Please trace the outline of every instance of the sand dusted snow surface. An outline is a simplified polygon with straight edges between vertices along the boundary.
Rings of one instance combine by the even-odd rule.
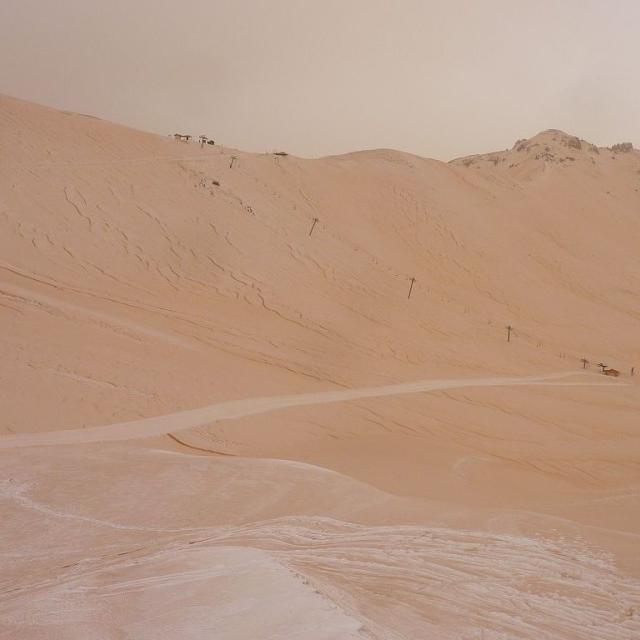
[[[631,367],[640,368],[639,323],[640,153],[627,147],[606,150],[553,129],[519,141],[510,150],[443,163],[385,149],[312,160],[184,143],[0,96],[0,639],[341,639],[634,640],[640,637],[640,398]],[[597,361],[622,371],[618,379],[598,375]]]

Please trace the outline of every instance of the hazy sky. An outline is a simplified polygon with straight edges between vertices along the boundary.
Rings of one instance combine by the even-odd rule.
[[[640,146],[640,0],[0,0],[0,92],[66,109],[78,111],[164,134],[180,131],[210,135],[223,144],[256,151],[282,149],[301,155],[316,156],[365,148],[390,147],[442,159],[511,146],[515,140],[548,128],[560,128],[602,145],[629,140]]]

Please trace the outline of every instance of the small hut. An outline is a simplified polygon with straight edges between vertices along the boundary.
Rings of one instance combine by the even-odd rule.
[[[175,133],[174,136],[175,140],[180,141],[189,142],[192,136],[187,134],[183,134]]]
[[[606,368],[601,372],[605,375],[609,376],[618,377],[621,373],[617,370],[612,368]]]

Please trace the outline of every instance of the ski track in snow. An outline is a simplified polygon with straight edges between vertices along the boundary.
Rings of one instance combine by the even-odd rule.
[[[222,402],[195,409],[181,411],[160,416],[81,429],[62,430],[37,433],[7,435],[0,438],[0,449],[7,449],[32,446],[59,445],[127,440],[157,436],[201,426],[224,420],[240,418],[285,408],[314,405],[320,405],[369,398],[473,387],[553,385],[558,386],[628,386],[624,384],[609,382],[585,382],[563,383],[557,381],[567,377],[579,375],[595,376],[591,374],[577,372],[564,372],[536,376],[522,377],[465,378],[425,380],[385,386],[253,398]]]

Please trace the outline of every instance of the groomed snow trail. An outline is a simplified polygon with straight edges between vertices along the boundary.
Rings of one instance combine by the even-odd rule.
[[[205,425],[220,421],[264,413],[284,408],[312,405],[321,405],[368,398],[472,387],[543,385],[564,386],[601,386],[605,384],[616,386],[628,386],[620,383],[594,382],[554,383],[562,378],[580,375],[595,376],[593,374],[578,372],[563,372],[536,376],[522,377],[468,378],[426,380],[386,386],[251,398],[224,402],[149,418],[81,429],[60,430],[47,432],[9,435],[0,438],[0,449],[24,447],[129,440],[157,436]]]

